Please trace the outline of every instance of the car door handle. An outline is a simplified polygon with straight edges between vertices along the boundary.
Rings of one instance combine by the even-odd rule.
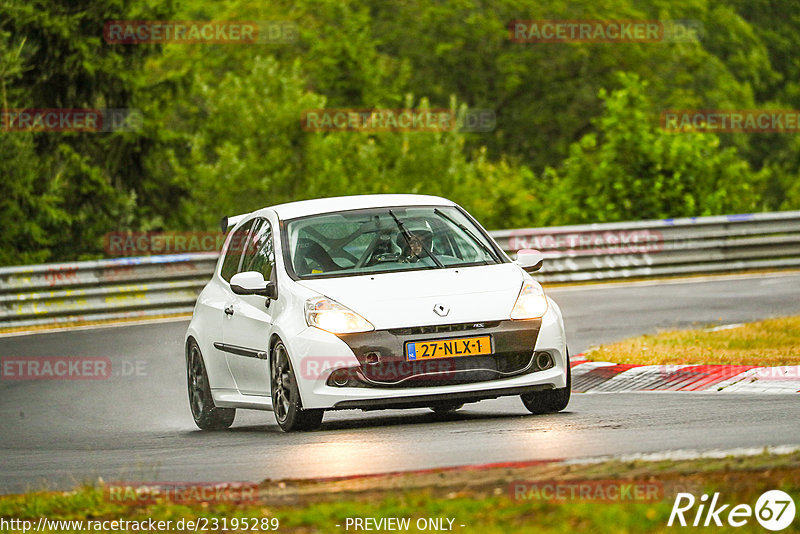
[[[232,305],[228,305],[224,310],[225,314],[229,316],[232,316],[234,313],[234,309]]]

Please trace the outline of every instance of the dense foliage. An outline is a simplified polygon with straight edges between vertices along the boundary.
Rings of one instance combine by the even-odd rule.
[[[444,195],[462,204],[489,228],[500,228],[800,208],[800,138],[790,134],[667,133],[658,127],[662,109],[800,109],[800,26],[792,1],[690,0],[677,5],[665,0],[572,2],[523,0],[461,1],[308,0],[267,2],[252,0],[7,0],[0,5],[0,96],[3,108],[130,108],[142,112],[141,129],[101,133],[0,131],[0,265],[99,257],[108,231],[213,230],[220,216],[296,199],[374,192],[412,192]],[[103,24],[110,20],[292,20],[300,30],[295,41],[278,44],[110,44],[103,40]],[[497,123],[492,132],[312,132],[301,129],[300,114],[312,108],[419,108],[494,109]],[[515,19],[689,19],[702,22],[703,31],[697,41],[644,43],[520,43],[509,40],[508,23]]]

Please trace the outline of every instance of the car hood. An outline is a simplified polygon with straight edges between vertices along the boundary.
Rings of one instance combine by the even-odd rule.
[[[376,329],[399,328],[428,325],[466,323],[508,319],[523,282],[523,273],[519,267],[511,263],[493,265],[416,271],[299,281],[301,285],[345,305],[370,321]],[[434,307],[441,304],[450,309],[444,317],[434,313]]]

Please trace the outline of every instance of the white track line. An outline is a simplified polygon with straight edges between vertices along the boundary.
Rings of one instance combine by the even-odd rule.
[[[682,284],[725,281],[736,280],[744,280],[758,278],[772,278],[795,277],[800,275],[800,271],[794,271],[786,272],[725,275],[719,275],[695,277],[645,280],[633,281],[602,281],[572,285],[548,287],[548,282],[541,282],[545,288],[547,293],[553,293],[586,290],[591,289],[606,289],[612,287],[627,287]]]
[[[156,324],[173,322],[188,321],[191,319],[191,315],[169,317],[154,319],[148,319],[124,321],[93,325],[83,325],[75,326],[55,327],[38,330],[29,330],[17,332],[0,333],[0,338],[24,336],[53,333],[110,328]]]
[[[706,450],[682,449],[652,453],[640,453],[591,457],[568,459],[563,461],[564,464],[588,464],[601,463],[613,460],[626,462],[638,460],[649,461],[678,460],[687,460],[708,458],[713,459],[721,459],[732,456],[757,456],[763,454],[788,454],[800,451],[800,445],[792,445],[788,444],[776,446]]]

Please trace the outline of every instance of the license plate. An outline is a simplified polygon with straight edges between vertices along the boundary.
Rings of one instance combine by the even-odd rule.
[[[445,358],[492,354],[490,336],[476,337],[426,341],[410,342],[406,343],[406,354],[408,360],[418,360],[438,358]]]

